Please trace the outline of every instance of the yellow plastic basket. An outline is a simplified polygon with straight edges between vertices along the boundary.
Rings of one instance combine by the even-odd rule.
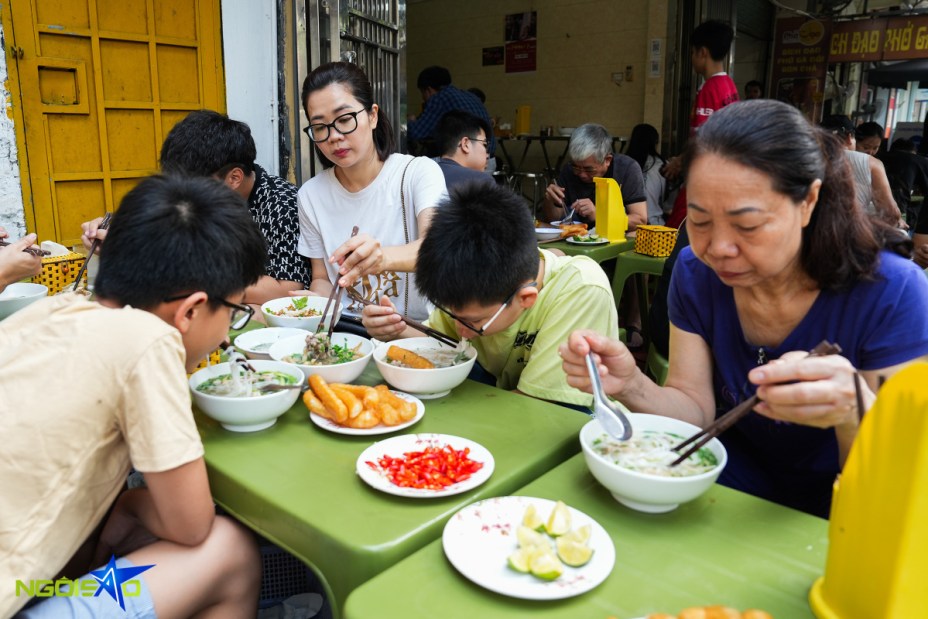
[[[42,258],[42,272],[33,278],[33,282],[47,286],[49,296],[53,295],[74,282],[79,271],[85,260],[85,256],[74,252],[71,252],[62,256],[48,257]]]
[[[638,225],[636,233],[634,252],[654,257],[666,257],[670,255],[676,242],[677,229],[669,227],[656,225]]]
[[[222,350],[217,348],[217,349],[213,351],[197,365],[194,371],[195,372],[206,367],[217,364],[221,362],[221,358]]]

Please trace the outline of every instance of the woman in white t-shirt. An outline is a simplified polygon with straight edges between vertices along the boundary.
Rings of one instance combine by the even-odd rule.
[[[663,225],[665,221],[665,213],[663,209],[667,187],[667,181],[660,172],[661,167],[667,162],[658,151],[659,143],[659,135],[657,129],[651,125],[644,123],[635,126],[632,131],[629,142],[624,154],[636,161],[641,168],[644,177],[647,206],[648,225]]]
[[[401,313],[420,321],[428,316],[426,302],[415,289],[413,273],[419,245],[429,226],[432,210],[446,194],[443,174],[435,161],[397,153],[391,125],[374,102],[372,84],[361,69],[349,63],[337,62],[322,65],[310,73],[303,83],[302,100],[309,126],[303,129],[313,142],[325,170],[305,183],[298,192],[300,231],[298,252],[310,259],[312,267],[311,293],[328,296],[336,279],[339,286],[354,286],[365,298],[374,300],[387,295]],[[353,226],[360,228],[358,235],[350,239]],[[360,308],[348,307],[348,312],[360,314]]]

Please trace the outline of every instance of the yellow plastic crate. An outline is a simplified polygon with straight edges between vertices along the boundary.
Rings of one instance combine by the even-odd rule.
[[[47,286],[49,296],[53,295],[74,282],[86,258],[85,255],[71,252],[62,256],[48,257],[42,258],[42,272],[33,278],[33,282]]]
[[[656,225],[638,225],[636,233],[634,252],[655,257],[666,257],[670,255],[676,242],[677,229],[669,227]]]

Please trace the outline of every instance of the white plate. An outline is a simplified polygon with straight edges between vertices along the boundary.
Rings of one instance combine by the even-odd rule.
[[[570,507],[572,529],[589,524],[591,528],[589,544],[594,550],[592,558],[586,565],[579,567],[564,566],[564,572],[557,580],[545,581],[526,573],[519,573],[508,566],[507,558],[518,548],[515,532],[521,524],[526,508],[532,504],[545,521],[555,505],[555,501],[545,499],[519,496],[508,496],[489,499],[472,504],[460,510],[446,524],[442,538],[444,551],[448,559],[461,574],[478,585],[497,593],[521,599],[544,600],[560,599],[579,595],[596,587],[611,574],[615,560],[615,550],[611,538],[597,522],[582,512]]]
[[[566,242],[570,244],[582,245],[589,246],[594,246],[598,245],[607,244],[610,242],[609,239],[602,237],[595,241],[576,241],[572,236],[566,238]]]
[[[494,468],[494,460],[492,455],[486,448],[468,439],[442,434],[408,434],[390,438],[376,443],[362,452],[358,458],[356,465],[357,474],[365,483],[378,490],[399,496],[419,498],[437,498],[463,493],[482,485],[492,475]],[[466,480],[439,490],[432,490],[408,488],[395,485],[380,471],[370,467],[367,462],[376,463],[381,456],[402,457],[405,452],[422,450],[430,445],[435,446],[449,445],[456,450],[469,448],[469,459],[483,463],[483,467]]]
[[[424,417],[425,407],[422,401],[418,398],[412,395],[405,393],[391,390],[394,394],[403,399],[415,403],[417,410],[415,417],[409,421],[404,423],[392,426],[388,426],[380,424],[371,428],[363,429],[353,428],[342,426],[329,419],[313,413],[309,414],[311,421],[317,426],[323,429],[336,433],[348,435],[379,435],[394,432],[412,426]]]

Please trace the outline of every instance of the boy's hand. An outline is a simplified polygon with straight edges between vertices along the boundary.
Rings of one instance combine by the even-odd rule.
[[[124,498],[128,492],[122,494],[116,502],[102,530],[92,562],[92,568],[105,564],[113,554],[119,558],[137,549],[158,541],[158,538],[151,534],[124,506]],[[147,492],[147,490],[139,489],[130,492]]]
[[[366,305],[362,311],[362,324],[371,336],[384,341],[390,341],[399,336],[407,327],[401,314],[397,312],[395,307],[387,296],[380,298],[380,305]]]
[[[101,244],[104,241],[107,234],[107,230],[102,230],[98,229],[103,220],[103,216],[81,224],[82,232],[81,240],[86,249],[89,251],[94,240],[99,240]],[[97,253],[99,253],[99,247],[98,245]]]

